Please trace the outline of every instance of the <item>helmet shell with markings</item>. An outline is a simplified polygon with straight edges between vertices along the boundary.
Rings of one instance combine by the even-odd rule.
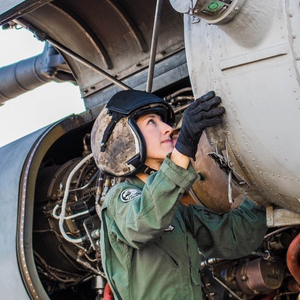
[[[173,110],[167,101],[153,94],[141,91],[131,90],[127,90],[119,92],[113,96],[100,113],[93,126],[91,134],[91,146],[96,165],[105,173],[117,177],[125,177],[133,175],[139,172],[147,172],[148,167],[144,165],[147,153],[145,141],[136,123],[137,118],[148,113],[154,113],[160,115],[163,121],[171,125],[174,124],[175,119]]]

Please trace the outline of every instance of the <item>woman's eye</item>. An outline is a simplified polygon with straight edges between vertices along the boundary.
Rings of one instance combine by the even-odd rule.
[[[149,119],[148,122],[148,124],[155,124],[155,120],[153,119]]]

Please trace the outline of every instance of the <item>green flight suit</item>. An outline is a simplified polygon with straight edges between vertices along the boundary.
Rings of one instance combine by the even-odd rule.
[[[185,300],[202,299],[200,272],[200,259],[199,250],[208,257],[229,258],[238,258],[249,254],[261,244],[266,231],[265,212],[246,199],[238,209],[233,210],[228,214],[217,214],[197,205],[186,206],[179,203],[184,192],[189,189],[198,176],[190,164],[188,171],[174,164],[167,156],[158,172],[149,176],[145,184],[135,177],[129,179],[125,182],[115,185],[108,193],[102,209],[101,245],[103,267],[116,299],[131,300]]]

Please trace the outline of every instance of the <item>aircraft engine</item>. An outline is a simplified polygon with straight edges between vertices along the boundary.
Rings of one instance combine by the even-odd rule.
[[[30,146],[21,171],[21,186],[19,208],[21,212],[17,224],[18,237],[17,244],[18,254],[22,269],[22,279],[27,286],[29,294],[37,299],[49,299],[58,300],[69,297],[73,299],[103,299],[104,290],[107,285],[105,275],[101,267],[100,230],[100,210],[105,196],[110,187],[124,179],[106,176],[96,166],[91,153],[90,144],[90,133],[93,122],[101,108],[100,106],[81,115],[69,117],[35,134],[30,143],[31,135],[1,149],[8,156],[15,154],[7,148],[25,151],[24,145]],[[208,299],[216,300],[227,299],[266,299],[272,295],[287,294],[298,294],[297,274],[300,270],[299,266],[293,257],[298,256],[299,252],[291,240],[296,240],[299,228],[295,226],[287,226],[270,230],[260,248],[250,255],[239,260],[222,260],[215,258],[203,259],[201,266],[204,293]],[[210,172],[199,173],[201,180],[195,183],[202,190],[203,198],[198,194],[197,187],[193,187],[189,194],[189,203],[197,203],[203,206],[211,193],[207,181],[213,184],[215,175],[225,174],[216,163],[209,168]],[[190,88],[184,88],[165,96],[176,113],[176,119],[179,120],[185,108],[193,99]],[[226,180],[219,180],[214,186],[214,190],[223,200],[219,203],[212,202],[220,211],[230,210],[230,205],[227,200]],[[199,151],[197,159],[201,164],[209,165],[211,161],[210,156],[203,156]],[[209,148],[205,134],[200,141],[201,149]],[[241,195],[240,190],[235,188],[236,201]],[[287,262],[285,260],[286,253],[290,253]],[[293,268],[294,273],[286,271]],[[14,171],[11,178],[17,176]],[[17,261],[14,268],[19,267]],[[218,198],[210,196],[211,200]],[[287,265],[292,266],[287,270]],[[9,163],[11,159],[5,159]]]
[[[0,299],[24,299],[47,300],[73,299],[78,300],[105,299],[106,280],[101,265],[101,251],[99,244],[101,220],[99,214],[104,197],[111,186],[122,180],[105,176],[95,165],[91,154],[89,136],[94,120],[110,97],[121,89],[134,89],[151,91],[169,101],[175,112],[179,131],[181,114],[190,102],[213,89],[221,98],[226,111],[223,124],[203,133],[193,165],[200,176],[183,200],[183,204],[198,203],[221,214],[238,205],[243,197],[247,196],[265,206],[269,230],[259,248],[246,257],[236,260],[203,257],[201,268],[204,299],[215,300],[229,299],[248,300],[297,300],[300,294],[300,163],[298,152],[300,137],[300,87],[299,78],[300,44],[299,33],[300,15],[299,0],[165,0],[160,11],[154,1],[128,0],[124,1],[88,0],[84,1],[10,0],[0,8],[0,24],[9,27],[23,26],[54,47],[66,63],[60,71],[71,71],[80,89],[87,111],[79,115],[68,117],[33,133],[0,149],[0,197],[1,201],[0,220]],[[16,75],[10,77],[12,97],[15,95]],[[22,66],[20,75],[27,75]],[[3,76],[8,79],[4,69]]]
[[[73,159],[60,166],[49,166],[40,171],[37,178],[36,202],[34,211],[33,234],[33,246],[36,265],[42,281],[50,295],[54,293],[58,290],[66,289],[85,281],[93,274],[94,277],[101,276],[101,270],[99,270],[99,264],[101,256],[99,243],[100,233],[100,220],[97,214],[96,209],[95,197],[96,191],[96,182],[102,180],[98,177],[102,176],[89,155],[83,158]],[[78,164],[83,161],[82,166]]]

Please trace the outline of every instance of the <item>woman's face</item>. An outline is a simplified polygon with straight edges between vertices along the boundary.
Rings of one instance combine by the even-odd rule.
[[[137,119],[137,124],[142,133],[146,143],[147,153],[145,164],[153,169],[158,170],[160,166],[166,155],[172,151],[174,147],[172,137],[173,128],[169,125],[163,122],[160,116],[156,114],[151,113],[142,116]]]

